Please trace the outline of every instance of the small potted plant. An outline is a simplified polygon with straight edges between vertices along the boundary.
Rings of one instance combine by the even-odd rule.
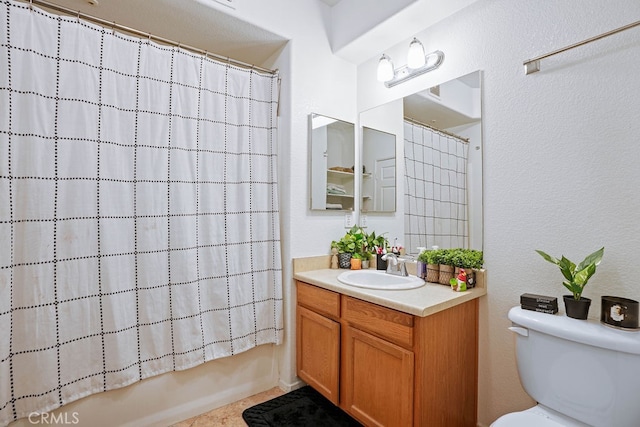
[[[367,236],[367,248],[370,253],[376,257],[376,268],[379,270],[386,270],[386,261],[382,260],[382,255],[384,255],[389,247],[389,242],[387,238],[383,234],[377,235],[373,232]]]
[[[602,248],[589,255],[581,262],[577,265],[572,262],[564,256],[559,259],[549,255],[542,251],[536,250],[545,260],[558,266],[565,279],[562,283],[573,295],[563,295],[567,317],[579,319],[587,319],[591,299],[581,296],[584,288],[591,277],[595,274],[597,265],[599,265],[604,253],[604,246]]]
[[[464,270],[466,276],[467,288],[473,288],[475,285],[475,270],[483,268],[483,252],[478,250],[468,249],[457,249],[453,251],[452,260],[455,270],[454,275],[458,276],[460,270]]]
[[[369,269],[370,267],[371,254],[367,251],[366,251],[361,255],[362,257],[362,269]]]
[[[420,253],[418,257],[418,262],[426,263],[425,274],[424,279],[428,282],[435,283],[439,283],[439,266],[442,253],[442,249],[434,249],[430,250],[425,250]]]
[[[450,281],[454,276],[454,257],[456,253],[456,249],[441,249],[439,260],[439,278],[438,283],[445,285],[450,285]]]

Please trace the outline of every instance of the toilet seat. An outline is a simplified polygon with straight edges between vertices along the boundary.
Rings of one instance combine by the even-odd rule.
[[[564,427],[564,426],[540,414],[527,410],[527,411],[511,413],[504,415],[491,424],[491,427]]]
[[[538,405],[524,411],[511,413],[502,416],[492,423],[490,427],[585,427],[586,425],[576,420],[567,417],[541,405]]]

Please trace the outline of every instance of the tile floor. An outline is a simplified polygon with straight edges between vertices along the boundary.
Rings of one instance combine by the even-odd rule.
[[[170,427],[246,427],[246,423],[242,420],[242,413],[245,409],[284,394],[285,392],[276,387],[264,392],[248,397],[211,411],[174,424]]]

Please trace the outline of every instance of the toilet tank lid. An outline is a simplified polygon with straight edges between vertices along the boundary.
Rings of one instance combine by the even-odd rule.
[[[584,344],[612,350],[640,355],[640,331],[636,330],[629,331],[616,329],[606,326],[595,320],[578,320],[559,314],[554,315],[522,309],[519,305],[510,309],[508,316],[513,323],[526,328],[550,335]]]

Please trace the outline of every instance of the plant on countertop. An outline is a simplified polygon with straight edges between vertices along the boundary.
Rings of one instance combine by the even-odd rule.
[[[435,249],[431,250],[425,250],[420,253],[418,257],[418,261],[433,265],[440,264],[440,261],[443,251],[442,249]]]
[[[451,256],[452,261],[454,266],[465,269],[478,269],[482,268],[483,264],[483,252],[478,250],[468,249],[460,249],[462,248],[452,250],[453,254]]]
[[[389,242],[387,238],[382,235],[384,234],[377,235],[373,232],[369,233],[366,238],[367,244],[367,250],[371,257],[372,256],[379,253],[385,253],[389,246]]]
[[[424,279],[428,282],[436,283],[439,282],[439,266],[443,251],[442,249],[433,249],[431,250],[425,250],[420,253],[418,257],[418,264],[417,268],[420,273],[420,277]],[[420,267],[420,263],[423,263],[427,265],[421,266]]]
[[[589,255],[581,262],[577,265],[562,255],[560,260],[540,250],[536,250],[545,260],[558,266],[565,279],[562,284],[572,293],[575,300],[580,300],[584,288],[589,280],[596,273],[596,267],[600,262],[603,256],[604,250],[604,247]]]
[[[482,269],[484,264],[483,251],[470,249],[467,258],[467,267],[475,269]]]
[[[454,261],[457,249],[440,249],[441,252],[439,256],[439,264],[441,265],[454,266]]]
[[[354,225],[340,240],[331,242],[331,248],[337,248],[339,253],[350,253],[353,257],[362,259],[367,251],[367,235],[361,227]]]

